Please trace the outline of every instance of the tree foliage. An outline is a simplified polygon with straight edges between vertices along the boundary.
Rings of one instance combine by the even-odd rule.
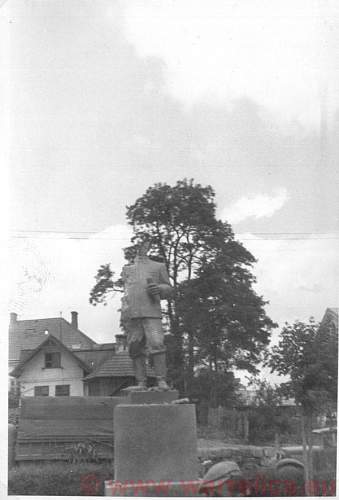
[[[281,375],[289,375],[289,380],[281,385],[287,396],[294,397],[301,406],[306,414],[311,414],[323,409],[327,405],[336,400],[337,388],[337,370],[338,348],[337,336],[331,336],[330,332],[325,325],[319,330],[319,325],[311,317],[308,323],[297,321],[292,325],[286,323],[281,333],[281,339],[278,344],[272,348],[272,352],[267,360],[267,364],[271,369]]]
[[[116,290],[117,291],[122,292],[122,284],[121,279],[114,281],[114,273],[111,269],[110,264],[105,264],[100,266],[95,277],[95,284],[90,292],[89,302],[95,306],[100,303],[107,305],[107,302]]]
[[[220,371],[211,371],[207,369],[202,369],[194,378],[190,387],[190,397],[199,401],[208,401],[210,407],[226,406],[230,408],[235,406],[238,401],[236,394],[239,384],[232,372]]]
[[[256,393],[255,394],[254,402],[249,413],[249,441],[254,444],[272,443],[283,438],[288,438],[294,431],[290,416],[280,408],[283,399],[283,395],[279,386],[270,383],[264,380],[253,378],[250,383],[250,386],[255,386]]]
[[[311,317],[308,323],[297,321],[292,325],[286,323],[281,333],[281,338],[278,344],[272,348],[272,352],[267,361],[268,366],[281,375],[288,375],[290,380],[280,385],[286,395],[294,397],[301,410],[300,418],[301,424],[301,432],[303,444],[303,457],[305,468],[306,481],[313,478],[313,459],[312,448],[313,444],[312,431],[312,421],[314,416],[320,413],[326,413],[337,404],[337,380],[338,342],[337,333],[333,334],[327,324],[318,325]],[[314,494],[312,487],[306,491],[308,495]]]
[[[147,235],[152,245],[152,258],[161,259],[166,265],[171,283],[176,292],[173,299],[167,301],[166,314],[171,338],[168,342],[169,372],[176,385],[181,384],[184,389],[193,382],[194,366],[205,363],[209,370],[216,371],[220,368],[228,370],[232,367],[245,368],[253,372],[269,340],[271,330],[275,326],[264,312],[265,301],[254,292],[253,285],[255,281],[251,268],[255,260],[251,253],[239,242],[235,240],[231,225],[216,218],[215,194],[211,186],[203,186],[191,180],[184,179],[171,186],[165,183],[158,183],[151,187],[133,204],[127,207],[127,221],[133,228],[132,245],[124,250],[131,256],[135,250],[135,245]],[[109,268],[104,265],[98,273],[96,284],[91,293],[91,300],[94,304],[107,298],[107,291],[118,287]]]

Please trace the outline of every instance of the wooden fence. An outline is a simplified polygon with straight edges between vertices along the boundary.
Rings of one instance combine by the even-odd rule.
[[[227,433],[231,434],[235,437],[246,441],[248,439],[249,429],[249,423],[248,412],[244,411],[240,411],[236,409],[227,409],[223,407],[216,408],[209,408],[208,413],[208,425],[227,431]]]
[[[21,404],[15,453],[15,461],[34,460],[77,460],[77,451],[86,459],[86,450],[92,450],[92,456],[98,459],[104,458],[109,459],[113,457],[113,411],[115,406],[124,400],[119,397],[30,397],[22,398]]]

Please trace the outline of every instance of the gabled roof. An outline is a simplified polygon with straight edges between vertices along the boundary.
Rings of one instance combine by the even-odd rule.
[[[329,323],[333,323],[338,331],[338,322],[339,308],[327,308],[324,315],[322,320],[320,324],[320,328],[326,324]]]
[[[42,343],[46,338],[46,332],[59,340],[70,349],[77,347],[78,348],[92,348],[97,344],[80,330],[74,327],[67,321],[63,318],[60,317],[56,318],[50,318],[30,320],[18,320],[14,323],[11,323],[9,329],[9,360],[19,360],[21,350],[33,350]]]
[[[109,349],[105,348],[101,349],[98,345],[95,349],[79,350],[73,350],[73,353],[90,367],[91,371],[93,371],[103,364],[107,360],[111,358],[114,354],[114,349],[113,347]]]
[[[16,377],[20,376],[26,364],[30,362],[30,361],[42,348],[48,344],[52,343],[52,344],[57,346],[60,350],[68,352],[74,359],[78,365],[82,368],[87,372],[90,372],[90,368],[88,366],[84,361],[79,358],[69,349],[65,345],[52,335],[45,336],[44,341],[28,354],[12,371],[9,375]]]
[[[91,380],[96,378],[107,377],[124,377],[128,376],[133,377],[134,375],[133,363],[127,351],[125,351],[114,354],[99,367],[83,379],[86,381]],[[154,371],[147,366],[147,377],[155,377]]]

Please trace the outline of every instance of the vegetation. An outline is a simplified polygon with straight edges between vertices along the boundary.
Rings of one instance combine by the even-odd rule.
[[[36,496],[40,495],[49,496],[104,496],[104,480],[112,480],[113,472],[113,467],[111,463],[95,464],[69,464],[61,462],[59,463],[54,462],[49,464],[45,463],[40,464],[36,463],[27,465],[21,465],[9,471],[8,478],[8,495],[32,495]]]
[[[281,385],[281,389],[286,396],[294,398],[300,409],[301,417],[301,430],[304,452],[304,461],[306,465],[306,480],[313,478],[312,429],[312,419],[319,414],[326,414],[331,408],[336,407],[337,395],[337,374],[338,352],[338,341],[337,334],[332,332],[328,325],[318,325],[311,317],[308,323],[297,321],[292,325],[286,323],[282,331],[278,345],[274,346],[271,353],[267,359],[267,365],[274,371],[281,375],[289,376],[289,380]]]
[[[212,381],[216,372],[229,373],[234,368],[246,369],[254,373],[265,349],[269,342],[271,330],[276,325],[265,315],[264,307],[266,303],[252,288],[255,281],[251,268],[256,259],[241,243],[235,240],[231,225],[216,218],[215,194],[210,186],[204,187],[184,178],[173,186],[166,184],[157,184],[151,187],[127,209],[127,219],[133,230],[132,245],[124,250],[127,260],[132,259],[136,245],[146,234],[151,238],[153,258],[163,261],[167,268],[171,283],[176,292],[174,298],[167,301],[166,314],[170,337],[168,341],[168,357],[169,375],[176,387],[187,394],[194,392],[194,372],[196,367],[205,366]],[[121,283],[115,279],[109,265],[103,265],[98,271],[95,284],[90,295],[91,304],[105,303],[113,291],[121,289]],[[211,394],[212,402],[217,400],[215,394]]]
[[[256,387],[256,394],[254,403],[249,412],[249,442],[253,444],[274,444],[278,445],[283,441],[289,441],[293,435],[295,437],[295,421],[287,408],[283,409],[282,405],[283,397],[280,387],[258,379],[252,379],[250,385]]]

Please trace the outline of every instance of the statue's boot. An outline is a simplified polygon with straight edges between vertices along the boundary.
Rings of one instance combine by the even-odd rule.
[[[167,383],[166,380],[166,355],[165,351],[160,353],[153,353],[153,363],[157,381],[157,389],[163,391],[169,390],[170,388]]]

